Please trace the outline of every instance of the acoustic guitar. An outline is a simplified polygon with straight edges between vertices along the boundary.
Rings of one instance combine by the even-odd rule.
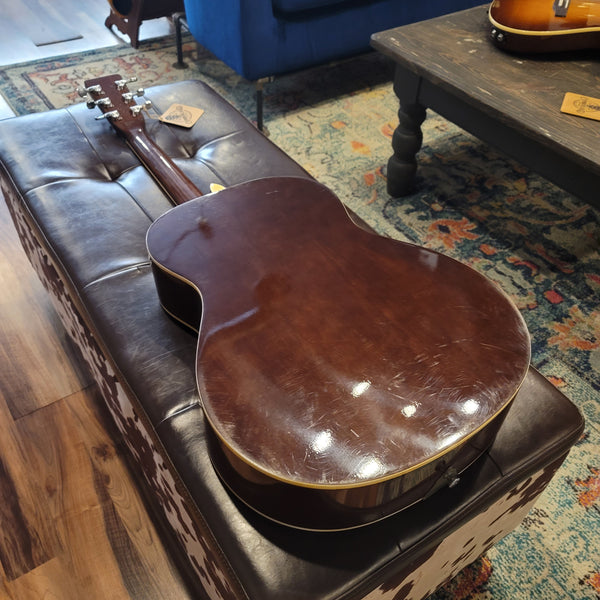
[[[243,183],[203,197],[187,177],[163,154],[157,161],[155,144],[146,136],[142,113],[117,76],[86,81],[86,90],[105,117],[120,132],[177,205],[156,220],[147,231],[147,243],[161,304],[170,315],[198,332],[196,371],[199,396],[205,413],[211,458],[219,476],[235,495],[256,511],[280,523],[310,530],[338,530],[361,526],[389,516],[445,486],[458,484],[460,474],[488,448],[527,372],[530,356],[528,332],[519,311],[497,286],[477,271],[435,251],[382,237],[357,226],[331,191],[309,178],[273,177]]]
[[[491,38],[501,48],[509,51],[538,53],[585,49],[600,47],[600,3],[595,1],[577,2],[570,0],[494,0],[489,9],[489,19],[492,25]]]

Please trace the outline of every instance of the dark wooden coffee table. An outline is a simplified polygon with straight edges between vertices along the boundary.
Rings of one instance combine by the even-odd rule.
[[[394,153],[388,164],[388,192],[396,198],[411,192],[417,165],[415,156],[422,144],[421,125],[429,108],[486,142],[509,155],[569,192],[594,205],[600,206],[600,122],[560,113],[564,93],[569,92],[600,98],[600,66],[598,54],[562,54],[551,56],[523,57],[502,52],[490,42],[486,5],[476,8],[378,33],[372,37],[372,46],[397,62],[394,89],[400,101],[400,123],[394,134],[392,144]]]

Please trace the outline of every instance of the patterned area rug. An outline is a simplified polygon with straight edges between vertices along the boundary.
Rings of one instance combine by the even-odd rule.
[[[509,293],[525,317],[532,337],[532,364],[579,406],[587,421],[586,432],[525,522],[515,531],[433,596],[437,600],[600,599],[600,226],[600,213],[496,152],[435,114],[430,114],[424,125],[424,145],[420,154],[417,191],[406,199],[391,199],[385,192],[385,169],[398,106],[391,85],[391,65],[376,54],[282,78],[266,86],[265,121],[272,140],[339,195],[342,201],[381,233],[440,250],[473,266],[501,285]],[[189,69],[181,70],[172,67],[176,60],[173,39],[143,43],[138,51],[124,46],[14,66],[0,70],[0,91],[18,115],[81,101],[74,90],[85,78],[118,72],[125,77],[136,75],[143,86],[197,77],[209,83],[248,117],[255,118],[254,87],[190,41],[184,46]]]

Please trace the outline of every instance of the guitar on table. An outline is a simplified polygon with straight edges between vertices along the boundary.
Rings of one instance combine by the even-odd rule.
[[[169,315],[198,332],[196,371],[199,396],[209,425],[207,432],[212,461],[221,479],[237,497],[260,513],[276,521],[308,530],[338,530],[361,526],[389,516],[446,486],[459,484],[460,474],[489,446],[528,370],[530,354],[529,335],[519,311],[495,284],[471,268],[434,251],[379,236],[355,225],[334,193],[310,178],[272,177],[242,183],[202,197],[196,185],[154,144],[145,131],[143,114],[119,75],[86,81],[85,93],[126,141],[176,205],[150,225],[146,239],[161,304]]]
[[[489,9],[489,19],[492,26],[491,36],[496,45],[505,50],[519,52],[549,52],[595,48],[600,47],[600,1],[577,2],[572,0],[494,0]]]

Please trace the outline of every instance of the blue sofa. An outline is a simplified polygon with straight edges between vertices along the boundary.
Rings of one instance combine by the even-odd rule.
[[[245,78],[255,80],[281,74],[365,52],[369,49],[370,35],[375,32],[430,18],[481,4],[480,0],[245,0],[183,0],[189,29],[196,41],[207,49]]]
[[[256,81],[369,51],[370,36],[375,32],[457,11],[481,4],[481,0],[208,0],[184,0],[185,20],[188,28],[196,41],[246,79]]]

